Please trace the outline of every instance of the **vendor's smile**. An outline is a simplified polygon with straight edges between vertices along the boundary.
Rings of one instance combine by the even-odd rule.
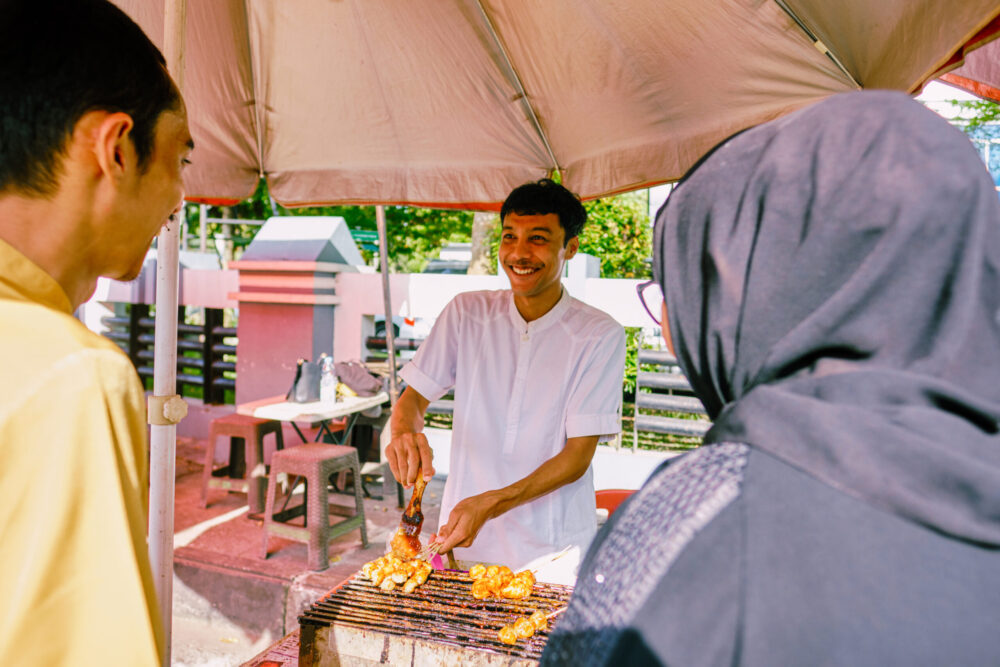
[[[519,266],[515,265],[511,266],[511,270],[517,275],[522,276],[530,275],[539,271],[541,267]]]

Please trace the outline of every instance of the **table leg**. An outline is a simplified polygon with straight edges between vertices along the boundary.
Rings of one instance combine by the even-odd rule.
[[[350,435],[357,420],[359,413],[356,412],[349,415],[344,429],[341,433],[339,444],[346,443]]]
[[[317,433],[315,441],[320,442],[324,435],[329,436],[330,440],[333,444],[341,444],[330,429],[328,425],[328,420],[320,421],[320,427]]]
[[[345,443],[352,429],[358,413],[353,413],[348,415],[344,430],[338,434],[332,431],[329,426],[329,420],[320,421],[320,428],[316,437],[316,442],[319,442],[324,435],[328,436],[331,443],[340,445]]]

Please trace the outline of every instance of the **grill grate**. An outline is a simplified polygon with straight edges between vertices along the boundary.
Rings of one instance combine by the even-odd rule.
[[[470,591],[472,581],[464,571],[435,570],[425,583],[409,595],[397,590],[389,592],[382,591],[361,574],[357,574],[315,604],[298,619],[300,624],[327,627],[335,625],[375,631],[457,647],[488,651],[518,657],[539,660],[552,626],[559,617],[549,621],[549,628],[511,646],[500,642],[497,634],[501,627],[537,610],[549,613],[566,606],[573,587],[537,582],[531,597],[525,600],[490,599],[475,600]]]

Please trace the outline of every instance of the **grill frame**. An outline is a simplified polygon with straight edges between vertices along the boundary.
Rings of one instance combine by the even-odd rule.
[[[497,635],[500,628],[539,609],[547,614],[565,607],[572,593],[572,587],[541,582],[535,584],[531,597],[525,600],[488,599],[476,601],[470,593],[472,581],[467,572],[455,570],[434,570],[425,583],[408,595],[398,590],[386,592],[376,587],[360,572],[354,574],[310,607],[298,619],[301,629],[300,662],[303,666],[349,664],[454,664],[455,659],[469,665],[532,665],[538,662],[552,628],[559,618],[550,619],[548,628],[514,645],[502,644]]]

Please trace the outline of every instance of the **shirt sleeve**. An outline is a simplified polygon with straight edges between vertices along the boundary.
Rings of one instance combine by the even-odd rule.
[[[428,336],[420,346],[411,361],[401,369],[400,376],[405,382],[427,400],[434,401],[445,395],[455,384],[457,368],[457,355],[461,318],[461,305],[457,296],[445,308],[435,322]]]
[[[568,438],[592,435],[600,435],[599,443],[613,439],[621,431],[621,416],[622,387],[625,359],[625,340],[624,329],[616,324],[607,334],[595,339],[587,346],[585,355],[581,362],[582,371],[577,377],[568,398],[566,432]]]

